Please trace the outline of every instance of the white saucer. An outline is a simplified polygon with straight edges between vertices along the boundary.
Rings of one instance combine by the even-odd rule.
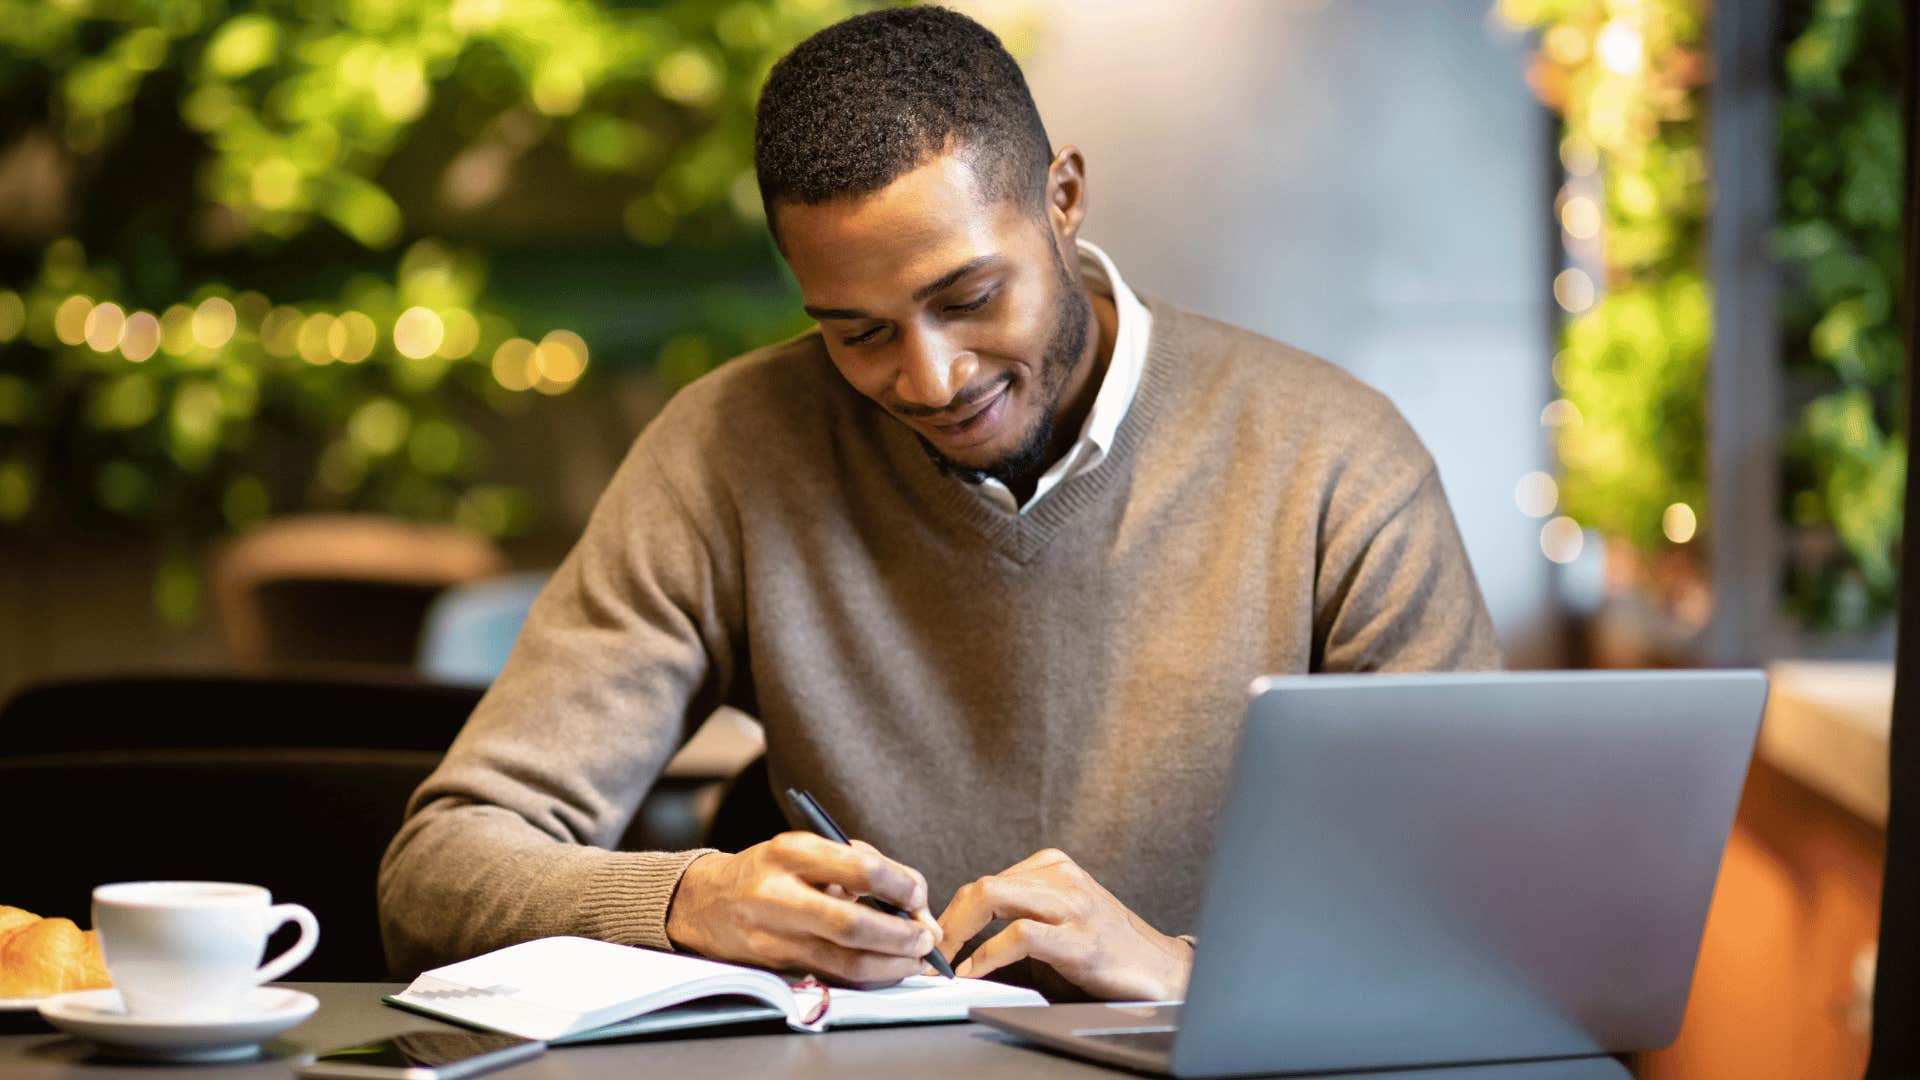
[[[0,997],[0,1013],[15,1012],[28,1012],[37,1011],[39,1005],[48,999],[44,997],[16,998]]]
[[[221,1020],[161,1020],[128,1016],[117,989],[105,989],[71,992],[44,999],[39,1008],[41,1016],[58,1029],[89,1040],[111,1055],[169,1062],[211,1062],[243,1059],[257,1055],[260,1042],[299,1024],[314,1013],[319,1003],[313,996],[296,990],[267,986],[249,991],[237,1016]]]

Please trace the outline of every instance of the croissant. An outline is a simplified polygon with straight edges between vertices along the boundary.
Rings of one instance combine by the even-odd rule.
[[[111,987],[96,932],[80,930],[73,921],[63,918],[42,918],[22,909],[0,906],[0,998],[33,998],[76,990]]]

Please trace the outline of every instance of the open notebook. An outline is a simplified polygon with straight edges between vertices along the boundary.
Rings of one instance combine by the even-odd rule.
[[[822,1012],[822,989],[802,987],[765,970],[575,937],[550,937],[515,945],[421,974],[404,992],[383,998],[391,1004],[467,1025],[560,1044],[750,1021],[783,1020],[794,1030],[816,1032],[832,1027],[964,1020],[972,1007],[1044,1005],[1046,1000],[1033,991],[984,980],[915,975],[892,987],[867,991],[833,988]]]

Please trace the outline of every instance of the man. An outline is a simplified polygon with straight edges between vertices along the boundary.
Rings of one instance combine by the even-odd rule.
[[[1085,160],[1073,146],[1053,151],[1017,66],[993,35],[959,14],[928,6],[872,12],[821,31],[774,67],[759,102],[755,162],[770,227],[819,330],[739,358],[682,391],[636,440],[579,542],[535,605],[510,660],[437,772],[418,791],[383,866],[379,893],[391,962],[406,972],[541,935],[570,933],[873,984],[913,974],[936,945],[978,977],[1024,962],[1092,997],[1174,999],[1184,990],[1210,840],[1250,679],[1267,672],[1494,668],[1500,652],[1430,457],[1388,402],[1318,359],[1132,291],[1104,253],[1077,238],[1089,204]],[[810,788],[864,845],[852,849],[794,832],[738,852],[608,852],[678,742],[718,704],[735,704],[764,722],[773,785]],[[851,902],[861,893],[885,897],[916,915],[898,920]]]

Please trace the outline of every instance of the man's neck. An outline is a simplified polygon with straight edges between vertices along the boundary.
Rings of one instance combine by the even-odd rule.
[[[1023,505],[1032,497],[1041,474],[1064,456],[1079,438],[1110,364],[1117,336],[1118,314],[1112,299],[1089,290],[1083,285],[1089,304],[1088,350],[1076,366],[1063,393],[1042,468],[1033,475],[1008,486],[1017,503]]]

